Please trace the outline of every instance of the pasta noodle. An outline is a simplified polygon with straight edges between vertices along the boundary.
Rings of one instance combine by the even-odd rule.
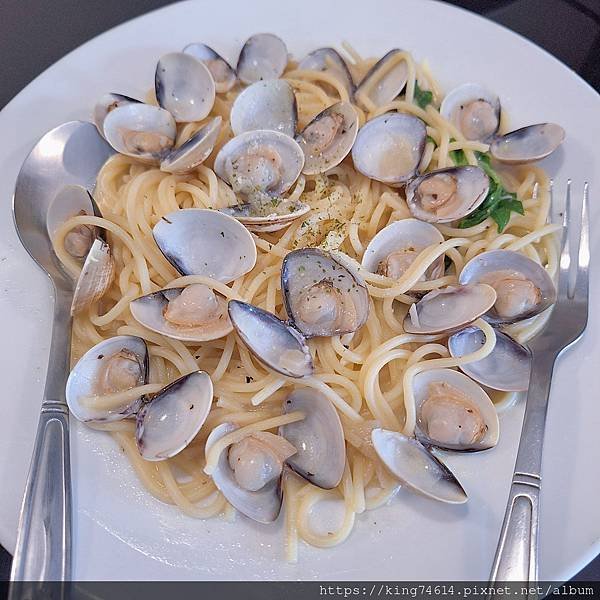
[[[326,394],[342,418],[348,451],[346,467],[339,487],[324,491],[289,473],[283,474],[287,558],[296,559],[299,539],[322,548],[340,543],[350,535],[356,514],[374,509],[392,498],[399,484],[383,467],[370,446],[370,431],[375,425],[412,434],[416,423],[412,381],[416,373],[435,368],[451,368],[485,357],[494,346],[495,331],[481,319],[475,324],[484,331],[486,343],[474,353],[459,359],[448,356],[444,335],[414,335],[403,332],[402,321],[414,299],[409,290],[425,292],[453,284],[466,261],[485,250],[504,248],[521,251],[555,275],[558,266],[554,238],[557,227],[548,223],[550,204],[547,175],[535,166],[516,168],[505,174],[504,184],[524,203],[525,215],[514,214],[501,234],[491,218],[464,230],[448,224],[436,225],[446,241],[423,250],[401,278],[395,281],[378,274],[364,273],[372,305],[367,323],[353,335],[309,340],[315,366],[314,376],[298,380],[272,373],[253,357],[235,334],[201,344],[177,341],[149,331],[133,320],[128,304],[137,297],[163,288],[205,283],[227,298],[247,301],[285,318],[279,275],[283,257],[292,249],[313,246],[342,251],[359,262],[370,239],[388,223],[410,216],[403,191],[358,174],[349,158],[323,175],[301,175],[288,195],[311,206],[310,213],[280,232],[253,234],[259,254],[254,269],[228,286],[206,277],[180,276],[160,252],[152,236],[152,228],[167,212],[190,207],[218,209],[236,202],[231,190],[212,170],[212,157],[189,174],[173,175],[118,154],[107,162],[98,176],[95,197],[104,217],[82,216],[71,217],[57,232],[54,243],[57,255],[74,275],[81,267],[64,249],[65,234],[79,224],[93,225],[106,231],[116,265],[116,277],[106,298],[75,318],[72,354],[74,363],[93,345],[111,336],[124,334],[142,337],[149,346],[151,373],[149,385],[87,402],[116,407],[126,397],[155,391],[173,379],[197,369],[207,371],[214,383],[214,404],[207,421],[193,442],[178,455],[162,462],[143,461],[135,445],[133,424],[127,420],[100,426],[110,432],[126,454],[142,484],[160,501],[176,505],[184,513],[201,519],[232,512],[230,506],[209,477],[221,450],[245,433],[270,430],[303,417],[302,413],[281,414],[282,399],[296,386],[308,386]],[[429,170],[453,165],[452,152],[463,151],[468,164],[477,165],[475,151],[486,152],[488,145],[468,140],[436,110],[441,93],[427,65],[417,65],[407,51],[396,55],[409,66],[405,96],[382,107],[367,104],[368,112],[358,110],[361,124],[378,115],[395,110],[416,115],[426,123],[429,138],[420,168]],[[324,108],[349,97],[346,89],[331,73],[301,70],[291,63],[285,76],[296,92],[300,129]],[[326,499],[339,499],[344,515],[337,531],[322,533],[310,526],[311,507]],[[177,144],[184,142],[210,118],[221,114],[225,124],[239,88],[220,94],[206,121],[179,126]],[[546,316],[542,315],[509,328],[518,341],[526,341],[540,329]],[[226,421],[242,427],[219,440],[205,458],[204,445],[211,429]],[[352,47],[345,45],[354,79],[359,81],[374,61],[361,58]],[[422,282],[423,275],[440,255],[451,261],[444,277]],[[435,103],[422,110],[413,99],[417,82],[431,90]],[[510,406],[513,393],[494,393],[497,409]],[[228,125],[223,126],[213,156],[232,135]]]

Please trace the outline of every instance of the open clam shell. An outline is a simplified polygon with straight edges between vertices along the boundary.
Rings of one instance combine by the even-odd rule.
[[[93,120],[100,134],[105,138],[104,127],[104,121],[107,115],[114,109],[127,104],[133,104],[140,103],[140,101],[128,96],[116,93],[107,93],[100,98],[96,104],[93,111]]]
[[[71,314],[74,315],[79,313],[99,300],[108,290],[114,278],[115,272],[115,267],[109,245],[102,239],[96,238],[91,247],[83,265],[82,270],[76,283],[71,306]]]
[[[158,246],[169,262],[183,275],[197,275],[209,277],[225,283],[231,282],[252,270],[256,262],[257,251],[253,238],[246,228],[235,219],[216,210],[190,208],[175,211],[164,216],[153,228],[153,236]]]
[[[169,152],[175,143],[176,131],[176,123],[170,112],[159,107],[140,103],[128,103],[120,106],[110,111],[104,120],[104,135],[111,146],[119,153],[148,162],[158,162]]]
[[[479,206],[485,199],[489,190],[489,179],[487,175],[481,168],[474,166],[462,166],[442,169],[430,172],[414,179],[407,184],[406,189],[407,204],[413,216],[424,221],[435,223],[446,223],[460,219],[469,214]]]
[[[459,283],[464,284],[483,283],[492,286],[497,294],[497,298],[491,310],[484,317],[493,324],[514,323],[535,316],[550,307],[556,300],[556,289],[546,269],[523,254],[513,251],[501,249],[484,252],[474,257],[464,266],[459,277]]]
[[[351,103],[341,101],[327,108],[317,115],[303,130],[296,138],[304,153],[305,159],[302,173],[310,175],[323,173],[341,163],[350,152],[358,134],[358,115]]]
[[[467,140],[487,142],[497,133],[500,123],[500,114],[501,108],[498,96],[476,83],[466,83],[450,91],[445,97],[440,107],[440,114],[454,125],[464,136]]]
[[[313,374],[313,364],[311,355],[305,339],[300,333],[271,313],[252,305],[240,301],[230,300],[228,309],[231,321],[237,333],[254,356],[267,366],[277,372],[290,377],[299,378]]]
[[[177,52],[163,55],[158,62],[155,73],[155,88],[156,98],[160,106],[170,112],[177,122],[190,122],[199,121],[208,116],[214,104],[215,98],[215,83],[209,70],[205,64],[191,55],[181,52]]]
[[[423,154],[426,142],[426,127],[423,121],[411,115],[402,113],[386,113],[367,122],[359,131],[352,150],[352,157],[356,169],[364,175],[373,179],[390,184],[402,184],[415,176]]]
[[[295,135],[298,115],[296,98],[292,87],[287,81],[276,79],[262,81],[257,81],[242,91],[237,97],[232,106],[230,116],[231,127],[234,134],[238,135],[247,131],[260,130],[274,130],[292,137]]]
[[[496,344],[491,353],[483,359],[459,366],[465,374],[486,387],[502,391],[523,391],[528,389],[531,369],[531,354],[529,350],[501,331],[496,331]],[[448,339],[448,347],[451,355],[458,358],[476,352],[485,342],[485,335],[478,327],[469,327],[455,333]]]
[[[262,33],[251,36],[245,43],[238,58],[237,71],[239,79],[247,85],[261,80],[278,79],[283,73],[287,65],[288,53],[285,43],[276,35],[269,33]]]
[[[367,289],[359,275],[352,272],[329,254],[315,248],[306,248],[290,252],[284,259],[281,271],[281,282],[285,308],[290,319],[296,328],[308,337],[340,335],[356,331],[366,322],[369,312],[369,297]]]
[[[349,98],[352,98],[354,93],[354,81],[346,63],[339,53],[333,48],[329,47],[325,47],[314,50],[298,63],[298,69],[326,72],[342,82],[348,93]]]
[[[230,448],[226,448],[221,454],[217,464],[212,474],[212,478],[215,484],[231,505],[246,516],[260,523],[270,523],[276,520],[280,512],[282,504],[282,491],[279,478],[274,479],[261,488],[255,491],[250,491],[242,488],[236,480],[235,473],[230,465],[228,456]],[[213,430],[208,437],[206,444],[206,452],[210,451],[214,444],[224,436],[236,430],[237,426],[232,423],[222,423]]]
[[[460,483],[448,468],[417,440],[406,436],[398,432],[377,428],[370,433],[374,449],[382,461],[391,473],[404,484],[416,491],[436,500],[452,504],[461,504],[467,501],[467,495]]]
[[[358,85],[354,95],[356,103],[365,110],[369,109],[368,102],[377,107],[387,104],[395,99],[405,87],[408,76],[408,64],[404,59],[398,58],[402,50],[398,49],[392,49],[381,58],[367,73]]]
[[[217,141],[221,128],[222,118],[219,115],[211,120],[197,131],[194,135],[180,146],[171,150],[160,163],[161,170],[177,174],[191,171],[206,160],[212,152]]]
[[[298,143],[288,135],[272,130],[253,130],[238,135],[223,146],[215,158],[214,169],[217,174],[232,187],[234,191],[247,196],[258,194],[280,195],[289,189],[298,178],[304,165],[304,155]]]
[[[270,198],[262,202],[254,201],[221,209],[220,211],[236,219],[246,227],[249,231],[256,232],[271,232],[278,231],[287,227],[292,224],[292,222],[310,212],[310,206],[304,203],[298,201],[284,200],[280,200],[276,198]]]
[[[490,147],[490,153],[498,161],[509,164],[523,164],[538,161],[548,156],[556,150],[564,140],[566,131],[560,126],[553,123],[542,123],[521,128],[494,139]]]
[[[497,444],[499,436],[499,423],[496,409],[486,392],[476,383],[461,372],[449,369],[430,369],[417,374],[413,379],[413,388],[417,417],[415,435],[422,443],[454,451],[474,452],[491,448]]]
[[[185,288],[169,288],[137,298],[130,303],[131,314],[140,324],[149,329],[167,337],[184,341],[201,342],[217,339],[227,335],[234,329],[228,316],[226,299],[203,284],[194,284]]]
[[[70,373],[66,384],[65,393],[67,403],[72,414],[79,420],[85,422],[106,422],[124,419],[137,412],[142,398],[137,398],[115,408],[94,408],[88,405],[85,400],[129,389],[147,383],[149,366],[147,346],[143,339],[135,336],[116,336],[102,341],[86,352],[80,359]]]
[[[372,273],[378,273],[396,279],[400,278],[413,262],[421,251],[430,246],[442,243],[444,239],[443,235],[433,225],[417,219],[403,219],[389,224],[377,233],[367,245],[361,263],[363,268]],[[435,279],[443,275],[444,269],[444,256],[440,256],[429,268],[424,276],[426,280]]]
[[[493,305],[496,299],[496,292],[491,286],[484,284],[475,284],[451,286],[430,292],[412,306],[403,323],[404,330],[408,333],[419,334],[429,334],[451,332],[458,330],[473,322],[487,312]]]
[[[179,378],[155,394],[144,403],[136,416],[136,441],[139,452],[145,460],[152,461],[164,460],[181,452],[195,437],[204,423],[212,406],[213,390],[212,382],[208,374],[202,371],[196,371]]]
[[[296,472],[316,486],[326,489],[336,488],[342,478],[346,460],[346,449],[343,428],[338,413],[328,398],[313,388],[298,388],[288,395],[283,404],[284,412],[302,411],[305,415],[305,419],[281,426],[279,433],[295,447],[298,452],[287,459],[287,464]]]
[[[227,61],[213,49],[205,44],[201,43],[193,43],[186,46],[183,50],[184,53],[189,54],[202,62],[206,65],[212,76],[215,83],[215,88],[217,93],[223,93],[229,91],[235,84],[237,80],[237,76],[235,71]]]

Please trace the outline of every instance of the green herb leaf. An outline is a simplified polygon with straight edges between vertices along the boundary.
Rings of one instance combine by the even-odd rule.
[[[433,147],[437,147],[437,143],[435,141],[431,136],[427,135],[426,141],[431,143],[435,146]]]
[[[463,150],[455,150],[448,153],[454,164],[454,166],[465,166],[469,164],[465,154]],[[450,140],[451,143],[456,141],[453,137]]]
[[[490,156],[487,154],[476,152],[479,166],[484,170],[490,179],[490,188],[485,200],[479,207],[460,221],[458,227],[463,229],[475,226],[479,224],[489,217],[490,217],[496,222],[499,234],[503,231],[509,222],[511,213],[515,212],[522,215],[524,214],[524,208],[521,201],[517,199],[516,194],[508,192],[503,186],[499,176],[491,166],[490,161]]]
[[[415,81],[414,100],[421,109],[425,110],[427,106],[433,102],[433,93],[430,91],[421,90],[419,86],[417,81]]]

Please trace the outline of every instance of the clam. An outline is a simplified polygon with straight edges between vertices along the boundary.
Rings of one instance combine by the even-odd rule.
[[[248,517],[260,523],[271,523],[277,519],[282,506],[282,492],[280,482],[285,460],[295,452],[295,448],[283,438],[268,432],[256,432],[231,445],[222,451],[212,475],[214,483],[231,505]],[[212,430],[208,438],[205,446],[207,454],[218,440],[237,429],[236,425],[229,423],[223,423]]]
[[[158,461],[167,459],[181,452],[195,437],[204,423],[212,406],[213,386],[209,375],[202,371],[195,371],[177,379],[149,398],[145,400],[136,417],[136,443],[141,456],[147,461]]]
[[[71,314],[74,315],[79,313],[99,300],[108,290],[114,278],[115,272],[115,267],[109,245],[105,241],[100,238],[96,238],[91,247],[87,255],[80,274],[76,283],[71,306]]]
[[[365,110],[370,110],[370,104],[379,107],[389,103],[395,99],[405,87],[408,76],[408,63],[402,58],[398,58],[403,50],[397,49],[392,49],[381,58],[367,73],[357,87],[354,95],[356,103]]]
[[[166,289],[140,297],[130,303],[131,314],[136,320],[145,327],[169,338],[193,342],[202,342],[217,339],[225,336],[231,332],[233,328],[228,316],[226,299],[213,291],[210,287],[203,284],[193,284],[183,288],[174,288]]]
[[[436,170],[416,178],[409,182],[406,187],[407,203],[412,215],[419,219],[434,223],[446,223],[460,219],[475,210],[485,199],[489,190],[489,179],[487,175],[481,168],[473,166],[461,166]]]
[[[217,93],[223,93],[229,91],[235,84],[237,80],[237,76],[235,71],[225,59],[210,47],[202,43],[193,43],[186,46],[183,50],[184,53],[189,54],[204,63],[210,72],[215,83],[215,88]]]
[[[480,386],[461,372],[449,369],[430,369],[417,374],[412,381],[417,415],[415,435],[422,443],[456,451],[478,451],[491,448],[497,444],[499,435],[499,424],[496,410],[490,398]]]
[[[87,189],[78,185],[66,185],[58,192],[48,208],[46,223],[48,235],[51,240],[55,237],[57,230],[70,218],[80,215],[89,215],[102,216],[93,198]],[[78,225],[70,230],[65,236],[64,241],[65,250],[74,258],[81,260],[86,257],[94,241],[101,234],[94,226],[86,225]]]
[[[228,307],[230,319],[237,333],[254,356],[271,369],[282,374],[296,379],[313,374],[313,367],[312,358],[304,337],[293,328],[269,312],[247,303],[235,300],[231,300]]]
[[[252,270],[255,264],[257,253],[254,241],[247,229],[236,220],[218,211],[190,208],[175,211],[164,216],[153,228],[153,236],[158,246],[169,262],[183,275],[196,275],[209,277],[225,283],[231,282]]]
[[[161,108],[141,103],[130,103],[121,105],[108,113],[104,121],[104,133],[107,141],[119,153],[148,162],[158,162],[169,152],[175,143],[176,131],[176,123],[170,112]]]
[[[489,388],[504,391],[523,391],[528,389],[530,376],[531,362],[531,354],[529,350],[501,331],[496,331],[496,343],[491,353],[483,359],[459,366],[462,371],[472,379]],[[448,339],[448,347],[451,355],[458,358],[476,352],[485,342],[485,335],[478,327],[469,327],[455,333]]]
[[[459,284],[487,284],[493,287],[497,295],[497,299],[485,317],[490,323],[514,323],[534,316],[550,307],[556,300],[556,289],[547,271],[539,264],[520,253],[503,249],[484,252],[476,256],[465,265],[459,277]]]
[[[366,322],[369,312],[369,295],[362,279],[328,254],[315,248],[306,248],[290,252],[284,259],[281,271],[281,285],[286,311],[293,325],[307,337],[340,335],[356,331]]]
[[[340,81],[347,90],[349,98],[353,98],[354,88],[354,84],[352,76],[345,61],[334,48],[326,47],[314,50],[298,63],[298,69],[326,72]]]
[[[478,84],[466,83],[454,89],[446,95],[440,107],[440,114],[449,121],[453,123],[467,140],[487,142],[497,133],[500,123],[500,102],[497,96]]]
[[[431,224],[415,219],[403,219],[389,224],[381,230],[372,238],[364,252],[361,264],[367,271],[380,274],[393,279],[400,279],[418,256],[425,248],[437,244],[441,244],[444,240],[443,235]],[[421,280],[431,280],[442,276],[444,272],[444,256],[442,255],[432,263]]]
[[[467,285],[451,286],[431,291],[416,303],[412,305],[404,320],[403,328],[407,333],[420,334],[430,334],[456,331],[468,325],[487,312],[493,305],[496,300],[496,292],[491,286],[480,283],[475,283]]]
[[[238,135],[247,131],[260,130],[274,130],[293,137],[296,131],[297,117],[297,103],[293,89],[287,81],[276,79],[262,81],[258,81],[249,86],[239,94],[232,106],[230,116],[231,127],[234,134]]]
[[[278,79],[283,73],[288,63],[288,54],[286,44],[274,34],[266,33],[252,35],[245,43],[240,53],[237,65],[238,78],[245,84],[250,84],[261,80]]]
[[[386,113],[367,122],[359,131],[352,150],[352,157],[356,169],[364,175],[373,179],[390,184],[402,184],[415,176],[425,148],[427,132],[424,122],[418,118],[408,114],[400,113]]]
[[[325,172],[341,163],[350,152],[355,141],[358,131],[358,115],[351,103],[342,101],[330,106],[317,115],[302,131],[296,138],[305,156],[304,166],[302,173],[312,175]]]
[[[140,103],[140,101],[125,95],[114,93],[107,93],[100,98],[96,104],[93,111],[93,120],[100,134],[105,138],[104,129],[104,121],[107,115],[114,109],[127,104],[133,104]]]
[[[278,433],[294,446],[297,452],[287,459],[287,464],[296,472],[315,485],[325,489],[336,488],[342,478],[346,461],[346,451],[344,434],[339,415],[329,399],[313,388],[299,388],[290,393],[286,398],[283,405],[285,413],[299,411],[305,414],[305,419],[281,426]]]
[[[371,432],[371,437],[374,448],[379,457],[391,473],[402,483],[428,497],[444,502],[454,504],[460,504],[467,501],[467,495],[460,483],[448,468],[417,440],[406,436],[398,432],[377,428]]]
[[[298,143],[288,135],[271,130],[255,130],[243,133],[235,137],[222,147],[215,159],[214,167],[215,173],[233,187],[234,192],[249,196],[262,193],[277,196],[288,190],[294,183],[300,174],[304,164],[304,155]]]
[[[221,129],[222,118],[219,115],[211,120],[180,146],[171,150],[160,163],[160,169],[172,173],[184,173],[192,170],[206,160],[213,150]]]
[[[521,164],[538,161],[548,156],[558,148],[565,138],[565,130],[560,126],[553,123],[542,123],[521,128],[494,139],[490,146],[490,153],[498,161],[510,164]]]
[[[116,336],[105,340],[94,346],[83,355],[69,374],[65,390],[66,401],[72,414],[79,420],[85,422],[105,422],[124,419],[137,412],[142,398],[124,401],[120,406],[110,408],[96,408],[92,406],[94,397],[122,392],[146,384],[148,377],[148,351],[144,340],[135,336]]]
[[[260,200],[255,198],[250,202],[220,209],[220,211],[235,218],[250,231],[257,232],[271,232],[278,231],[287,227],[294,221],[310,211],[310,206],[298,201],[267,197]]]
[[[180,52],[163,55],[158,62],[155,73],[155,90],[156,98],[160,106],[169,111],[177,122],[188,122],[199,121],[208,116],[214,104],[215,98],[215,83],[207,66],[192,55]]]

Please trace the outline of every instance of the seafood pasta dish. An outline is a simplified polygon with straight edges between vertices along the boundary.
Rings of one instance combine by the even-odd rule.
[[[97,129],[115,152],[99,173],[94,191],[68,185],[55,197],[48,215],[48,232],[58,259],[75,280],[72,367],[65,394],[73,416],[112,437],[125,453],[143,486],[158,499],[195,518],[249,518],[266,526],[281,517],[285,525],[285,555],[295,561],[300,540],[318,547],[332,547],[349,537],[357,514],[385,505],[402,486],[425,497],[422,502],[464,503],[468,493],[442,460],[445,452],[492,452],[501,434],[497,412],[510,409],[516,395],[529,387],[530,353],[524,344],[544,326],[555,299],[558,226],[549,222],[551,191],[547,174],[535,164],[559,147],[565,135],[559,124],[538,123],[513,131],[496,92],[471,81],[442,91],[427,63],[417,63],[408,51],[393,49],[379,59],[362,57],[349,45],[319,48],[297,61],[279,37],[265,32],[247,39],[234,66],[206,44],[194,43],[158,59],[154,89],[142,100],[112,92],[99,99],[92,112]],[[325,499],[344,509],[336,529],[323,532],[310,520],[314,507]]]

